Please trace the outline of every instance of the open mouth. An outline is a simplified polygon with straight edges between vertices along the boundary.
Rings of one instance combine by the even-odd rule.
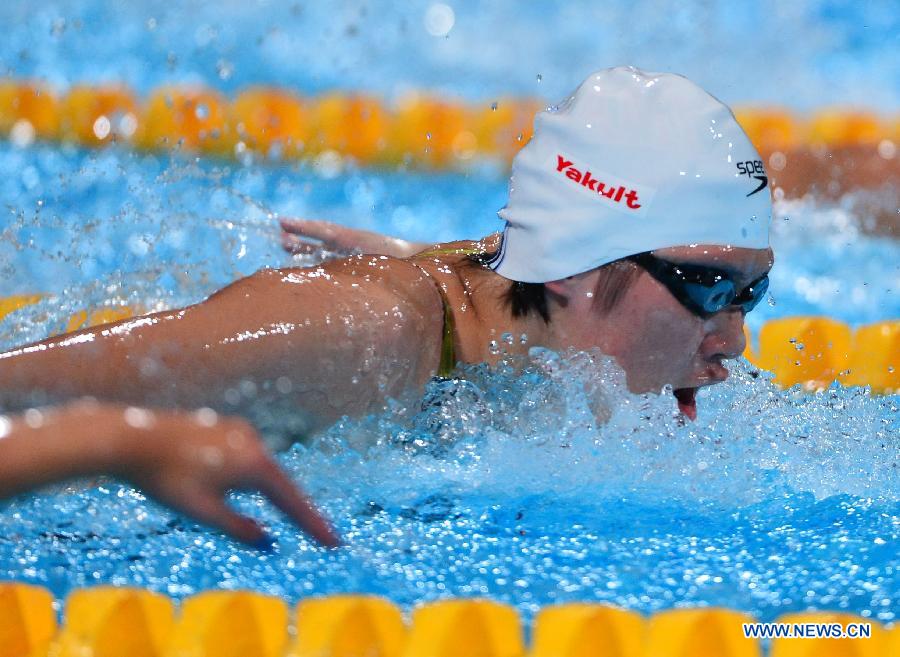
[[[680,412],[692,421],[696,421],[697,413],[696,396],[697,390],[696,386],[688,388],[683,388],[675,389],[673,393],[677,401]]]

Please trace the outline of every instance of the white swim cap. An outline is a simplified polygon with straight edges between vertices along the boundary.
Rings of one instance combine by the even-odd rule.
[[[548,282],[584,272],[630,255],[666,247],[707,244],[755,248],[768,248],[772,208],[767,176],[761,158],[727,106],[687,79],[676,74],[643,72],[631,66],[601,70],[589,76],[563,104],[537,113],[533,138],[514,158],[509,187],[509,201],[499,214],[507,223],[500,249],[489,264],[499,275],[520,282]]]

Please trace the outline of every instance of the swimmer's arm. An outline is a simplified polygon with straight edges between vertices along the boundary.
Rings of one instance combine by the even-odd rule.
[[[442,311],[434,284],[410,264],[381,256],[361,256],[331,263],[318,269],[265,270],[232,284],[201,303],[180,310],[168,311],[87,329],[0,354],[0,409],[14,410],[86,396],[117,403],[185,408],[210,407],[224,413],[241,414],[249,407],[279,403],[303,414],[301,431],[310,434],[344,416],[371,412],[388,397],[399,397],[425,382],[439,360]]]
[[[285,250],[293,254],[302,254],[313,253],[322,248],[332,251],[343,252],[355,252],[384,255],[400,258],[409,257],[427,248],[430,244],[410,241],[378,233],[344,226],[329,221],[300,219],[282,219],[280,223],[282,230],[282,245]]]
[[[78,402],[65,407],[29,411],[25,416],[0,416],[0,501],[50,484],[76,478],[109,475],[129,481],[160,502],[249,544],[261,544],[267,535],[255,521],[234,511],[223,501],[227,489],[260,489],[297,525],[325,545],[336,545],[339,540],[324,520],[267,453],[251,426],[235,418],[218,418],[210,410],[198,415],[152,412],[142,409],[98,405],[93,402]]]
[[[421,242],[413,242],[375,232],[343,226],[329,221],[298,219],[282,219],[280,223],[282,228],[282,244],[285,250],[293,254],[304,254],[313,253],[322,248],[332,251],[385,255],[398,258],[408,258],[433,247],[443,247],[472,245],[476,242],[455,242],[450,245],[443,245]],[[499,247],[499,233],[495,233],[481,240],[484,251],[492,251]]]

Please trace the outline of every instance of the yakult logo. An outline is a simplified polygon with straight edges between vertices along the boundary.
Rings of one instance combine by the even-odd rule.
[[[615,185],[593,177],[591,170],[581,171],[574,167],[574,163],[561,155],[557,155],[556,171],[564,175],[574,182],[612,201],[632,210],[637,210],[642,207],[638,191],[620,184]]]

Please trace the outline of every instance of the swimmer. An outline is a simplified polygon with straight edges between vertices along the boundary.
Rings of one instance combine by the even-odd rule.
[[[197,304],[56,337],[0,354],[0,407],[9,410],[86,395],[118,403],[181,408],[210,407],[220,412],[252,415],[254,408],[278,406],[294,413],[298,438],[323,430],[342,417],[381,412],[388,398],[412,402],[432,376],[449,376],[458,363],[494,363],[501,357],[489,346],[507,333],[528,338],[525,345],[516,340],[509,351],[514,355],[537,345],[557,351],[596,348],[618,360],[632,393],[657,392],[671,384],[681,413],[696,419],[696,390],[726,380],[725,361],[740,356],[745,346],[743,318],[764,298],[773,257],[769,244],[771,201],[768,179],[760,157],[726,106],[684,77],[621,67],[594,72],[564,103],[537,114],[534,137],[514,158],[508,203],[498,214],[507,223],[502,235],[475,242],[443,244],[404,258],[362,253],[310,268],[266,269],[234,283]]]
[[[0,416],[0,501],[50,483],[82,477],[108,475],[128,481],[159,502],[222,531],[236,540],[264,549],[272,545],[264,530],[253,520],[236,512],[225,503],[223,496],[228,489],[253,489],[261,491],[294,523],[325,546],[340,544],[335,534],[269,454],[252,427],[241,418],[220,417],[209,408],[190,413],[150,411],[144,408],[103,405],[91,400],[82,400],[58,408],[32,409],[19,417]]]

